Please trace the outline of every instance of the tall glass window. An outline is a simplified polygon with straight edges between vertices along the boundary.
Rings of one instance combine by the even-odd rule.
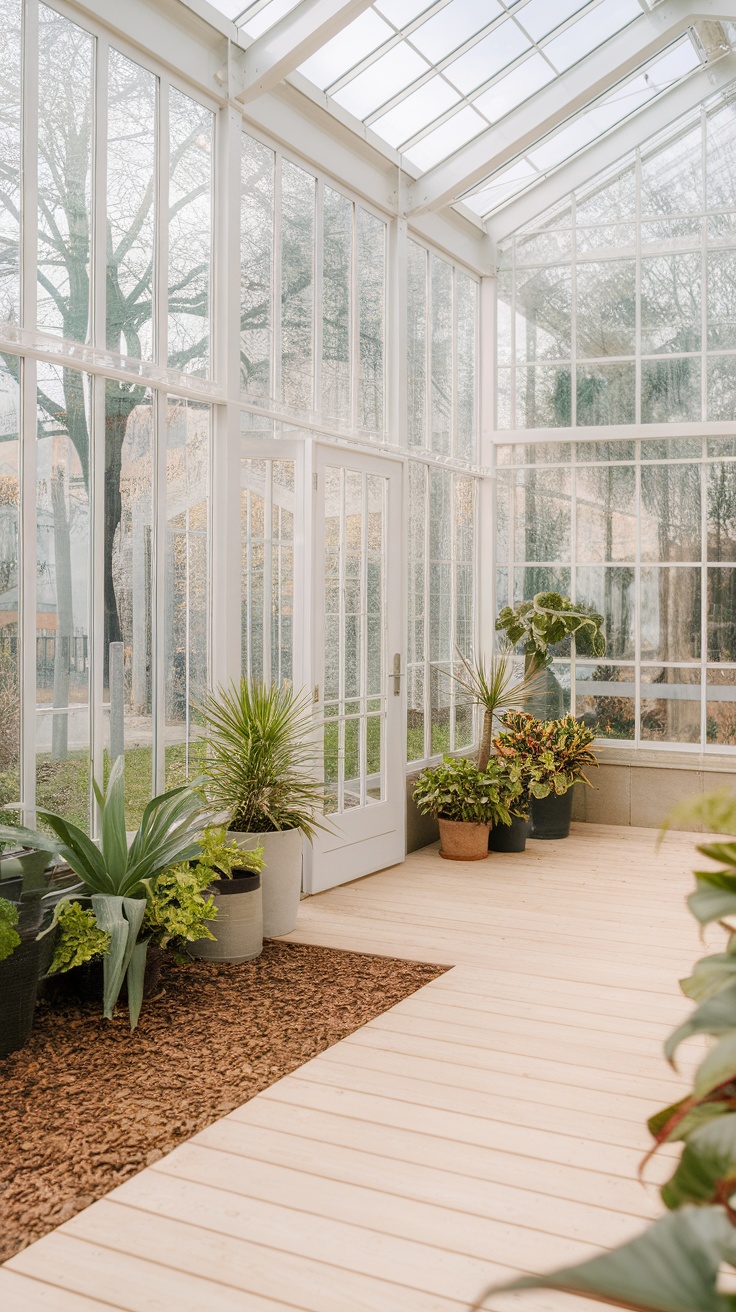
[[[242,138],[241,206],[241,386],[246,393],[255,397],[271,396],[271,372],[273,321],[272,289],[273,271],[274,189],[275,153],[243,133]]]
[[[558,651],[552,669],[563,691],[564,707],[586,718],[600,736],[643,745],[686,744],[713,751],[736,746],[736,449],[732,438],[675,438],[659,440],[527,444],[499,447],[497,608],[547,590],[562,591],[604,615],[607,647],[605,658],[597,662],[579,657],[569,646]]]
[[[18,801],[20,797],[20,744],[21,740],[20,659],[19,629],[21,572],[20,521],[21,491],[20,440],[20,392],[17,379],[19,360],[5,356],[0,373],[0,805]]]
[[[171,367],[207,377],[210,372],[210,335],[212,236],[212,162],[214,143],[214,118],[210,111],[187,95],[171,87],[169,100],[168,345],[168,362]]]
[[[241,592],[242,618],[241,667],[244,675],[254,680],[278,683],[293,680],[294,544],[296,490],[295,461],[284,459],[259,460],[246,458],[241,461],[241,543],[242,555]]]
[[[153,280],[155,267],[157,123],[158,78],[111,47],[109,54],[108,79],[107,199],[106,342],[111,349],[124,355],[149,360],[154,359],[153,304]]]
[[[426,447],[440,456],[451,456],[471,462],[477,460],[477,358],[478,282],[440,257],[409,239],[407,254],[407,439],[409,445]]]
[[[736,408],[736,229],[732,158],[736,144],[736,101],[732,94],[681,119],[666,135],[655,139],[504,243],[498,253],[497,429],[505,430],[731,420]]]
[[[0,0],[0,48],[2,55],[0,66],[0,155],[4,161],[0,179],[0,322],[20,323],[20,258],[21,178],[21,106],[22,0]]]

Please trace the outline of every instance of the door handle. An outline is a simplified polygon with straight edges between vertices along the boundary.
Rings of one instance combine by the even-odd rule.
[[[393,692],[394,696],[400,696],[401,665],[401,657],[400,653],[395,653],[393,660],[392,678],[393,680]]]

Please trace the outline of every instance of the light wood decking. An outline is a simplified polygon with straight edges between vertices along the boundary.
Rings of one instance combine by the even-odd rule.
[[[665,1065],[661,1052],[664,1035],[689,1010],[676,984],[703,949],[682,901],[691,884],[694,836],[671,835],[657,854],[653,831],[578,825],[568,842],[533,843],[524,855],[498,856],[478,865],[446,863],[429,848],[399,866],[303,902],[293,940],[448,964],[452,970],[203,1132],[0,1268],[0,1306],[4,1312],[87,1312],[110,1307],[140,1312],[268,1312],[297,1308],[317,1312],[463,1312],[488,1282],[572,1261],[630,1237],[660,1210],[656,1192],[635,1182],[637,1163],[647,1144],[646,1115],[680,1095],[684,1082]],[[488,1300],[488,1308],[593,1309],[586,1301],[553,1294]],[[650,1173],[661,1180],[670,1166],[665,1158]],[[699,1041],[692,1041],[685,1066],[698,1056]]]

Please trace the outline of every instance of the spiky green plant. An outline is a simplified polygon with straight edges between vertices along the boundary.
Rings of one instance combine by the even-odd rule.
[[[483,709],[483,726],[477,759],[478,770],[485,771],[490,761],[494,720],[509,710],[535,702],[544,693],[544,683],[541,670],[536,670],[519,678],[516,674],[511,650],[502,648],[487,661],[481,656],[472,660],[466,657],[458,650],[457,656],[463,671],[450,671],[450,675],[468,695],[470,702]]]
[[[104,957],[103,1011],[110,1019],[126,976],[131,1029],[136,1026],[141,1006],[148,939],[140,936],[146,908],[147,882],[165,868],[200,856],[199,834],[214,817],[195,784],[184,785],[153,798],[146,806],[139,827],[128,847],[125,819],[123,757],[119,757],[112,769],[105,794],[95,782],[95,794],[100,812],[101,838],[99,846],[78,827],[57,814],[38,808],[35,814],[51,828],[51,835],[30,829],[0,826],[0,842],[19,842],[32,849],[62,857],[84,882],[84,894],[89,897],[99,929],[110,936],[110,946]]]
[[[207,790],[214,805],[230,814],[229,829],[246,834],[298,829],[310,839],[322,825],[315,818],[323,803],[323,787],[317,777],[315,726],[310,697],[286,684],[269,686],[243,679],[204,697],[198,704],[207,729],[208,754],[206,770]]]

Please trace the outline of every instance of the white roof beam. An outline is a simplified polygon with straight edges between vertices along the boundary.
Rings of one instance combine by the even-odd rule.
[[[706,98],[736,79],[736,55],[721,58],[714,66],[704,68],[657,98],[624,123],[601,139],[595,141],[552,173],[533,183],[529,190],[510,200],[486,220],[486,230],[495,245],[522,227],[623,158],[654,135],[670,126],[681,116],[701,103]]]
[[[418,179],[410,189],[407,214],[413,214],[441,208],[512,160],[654,56],[700,19],[729,20],[736,18],[736,0],[667,0],[650,13],[644,14],[501,120]]]
[[[240,61],[245,83],[236,98],[242,102],[250,102],[272,89],[304,61],[369,7],[372,0],[302,0],[294,9],[253,42]]]

